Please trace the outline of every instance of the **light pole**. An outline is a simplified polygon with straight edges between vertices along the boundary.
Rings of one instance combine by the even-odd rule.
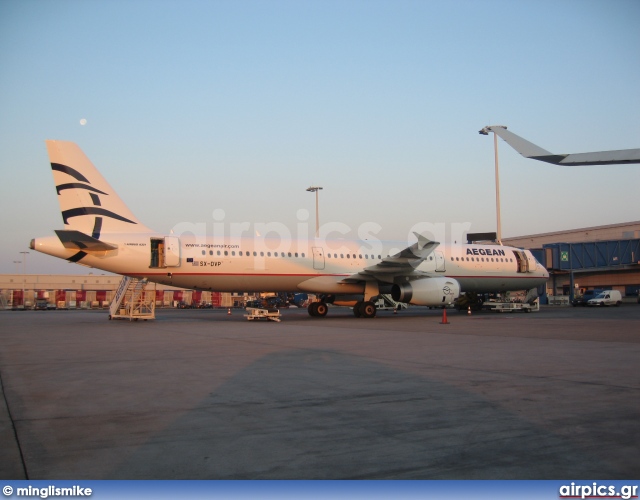
[[[21,261],[16,261],[14,260],[13,262],[16,266],[16,274],[20,273],[19,272],[19,268],[18,265],[23,262]]]
[[[494,133],[494,145],[495,167],[496,198],[496,206],[497,228],[496,236],[499,244],[502,245],[501,236],[501,215],[500,202],[499,179],[498,145],[497,136],[493,128],[499,127],[507,130],[507,126],[497,125],[493,126],[486,126],[478,132],[482,135],[488,135],[490,131]]]
[[[22,296],[23,304],[23,308],[26,309],[25,291],[26,281],[26,274],[25,270],[26,266],[26,255],[30,253],[31,252],[26,251],[18,252],[24,255],[23,256],[22,260],[23,266],[23,292]]]
[[[322,187],[316,186],[312,186],[308,188],[307,187],[306,191],[311,192],[315,192],[316,210],[316,238],[320,237],[319,236],[319,218],[318,197],[318,191],[323,189]]]

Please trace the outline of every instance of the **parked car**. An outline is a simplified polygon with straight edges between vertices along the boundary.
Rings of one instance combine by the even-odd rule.
[[[41,298],[37,298],[35,302],[34,310],[47,310],[48,306],[47,299]]]
[[[582,296],[574,298],[572,304],[574,307],[579,306],[583,307],[588,305],[588,301],[598,296],[598,295],[604,291],[600,289],[595,289],[591,290],[586,290]]]
[[[589,306],[620,306],[622,302],[621,299],[621,293],[616,290],[606,290],[594,298],[589,300],[588,303]]]

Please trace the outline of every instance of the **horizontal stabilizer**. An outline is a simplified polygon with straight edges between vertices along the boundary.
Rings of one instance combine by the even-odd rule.
[[[55,230],[58,237],[65,248],[79,250],[86,252],[96,252],[114,250],[118,248],[117,245],[107,243],[76,230]]]

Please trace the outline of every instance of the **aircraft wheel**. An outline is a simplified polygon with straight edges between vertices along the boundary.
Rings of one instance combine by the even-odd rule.
[[[112,320],[112,316],[110,314],[108,317],[108,320]]]
[[[372,303],[374,302],[367,301],[362,304],[360,309],[362,317],[367,318],[372,318],[376,316],[377,309],[376,308],[375,304]]]
[[[308,312],[310,316],[314,317],[318,316],[317,309],[317,302],[312,302],[308,307]]]
[[[363,302],[362,301],[358,301],[353,307],[353,312],[355,317],[362,317],[362,312],[361,310]]]
[[[328,307],[326,303],[322,302],[317,302],[316,309],[316,315],[319,317],[323,317],[327,315],[328,311]]]

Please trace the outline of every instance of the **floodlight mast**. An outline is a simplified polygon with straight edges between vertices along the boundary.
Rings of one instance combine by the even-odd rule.
[[[22,261],[23,267],[23,282],[22,293],[23,309],[26,309],[25,293],[26,285],[26,256],[31,252],[27,251],[18,252],[23,255]]]
[[[306,191],[311,192],[315,192],[316,212],[316,231],[315,235],[317,239],[319,236],[319,214],[318,195],[318,191],[323,189],[323,187],[315,186],[310,186],[310,187],[306,189]]]
[[[484,135],[488,135],[490,131],[494,133],[494,146],[495,168],[496,197],[496,208],[497,226],[496,237],[499,244],[502,245],[501,236],[501,214],[500,201],[499,178],[499,161],[497,136],[492,128],[499,127],[506,130],[507,126],[497,125],[493,126],[487,126],[480,130],[478,134]]]

